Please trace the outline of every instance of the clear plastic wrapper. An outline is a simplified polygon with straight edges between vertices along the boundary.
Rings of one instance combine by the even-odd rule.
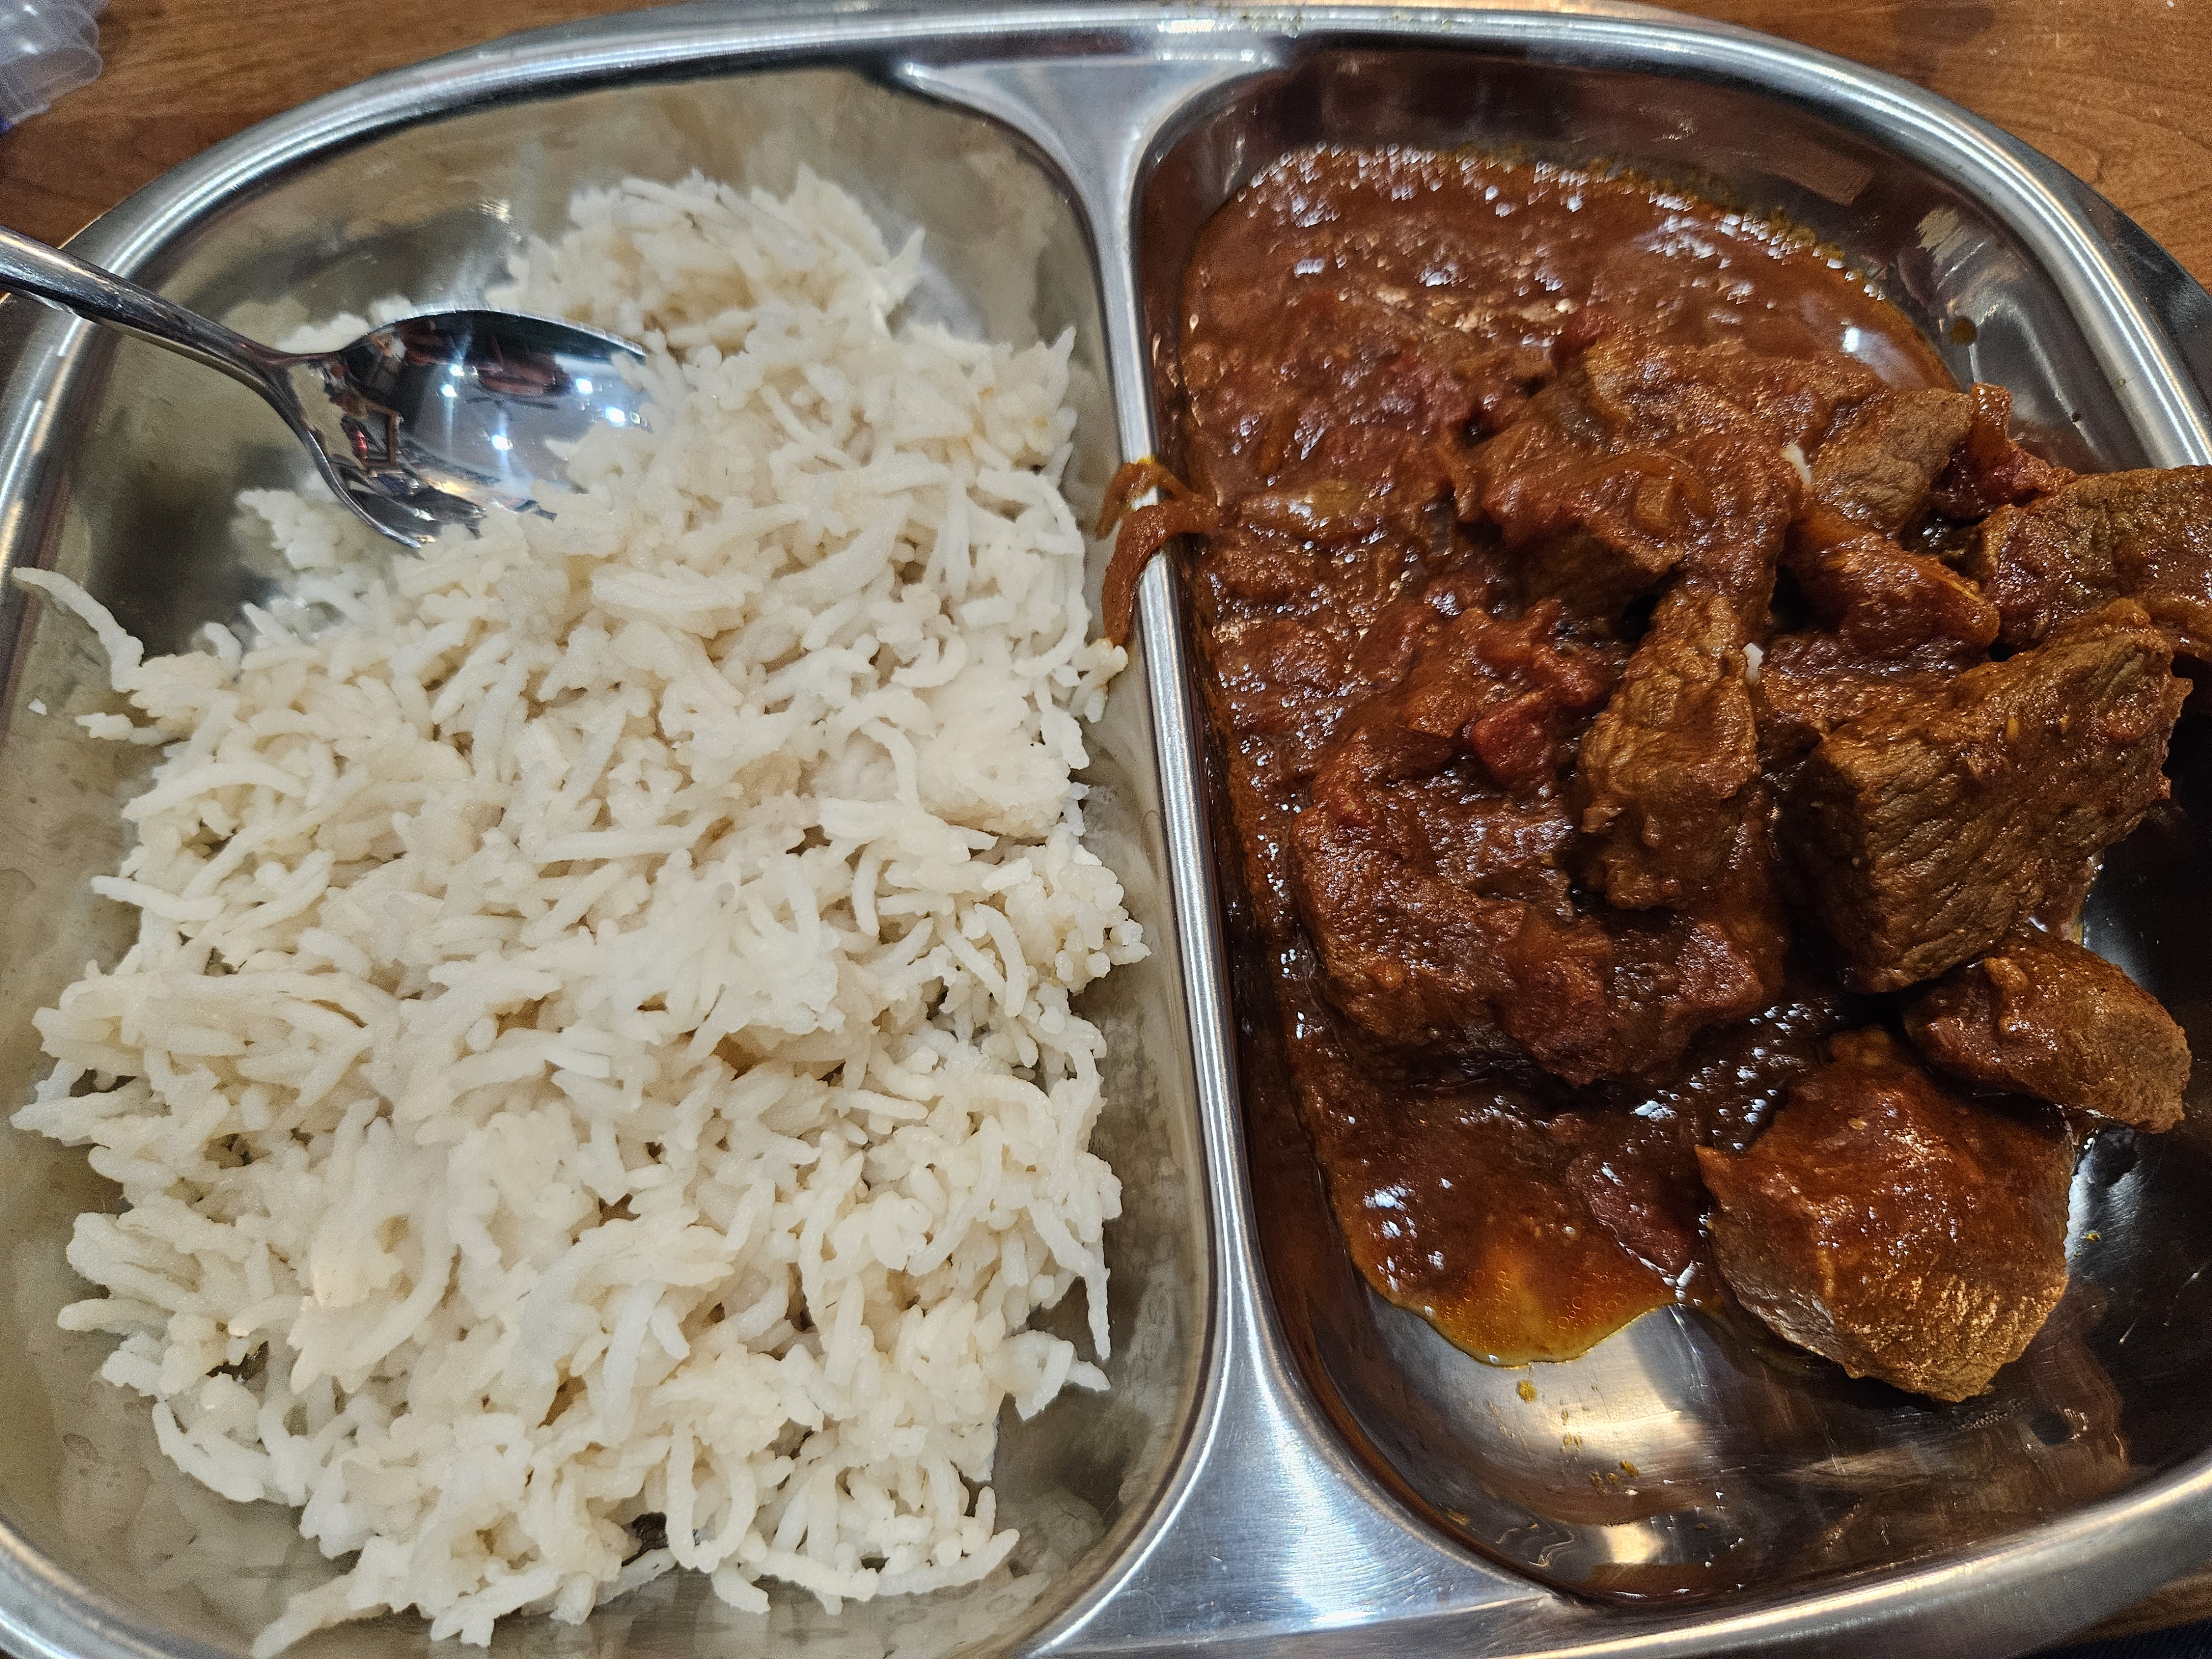
[[[0,131],[9,130],[47,108],[55,99],[94,80],[100,73],[97,19],[106,0],[0,0]]]

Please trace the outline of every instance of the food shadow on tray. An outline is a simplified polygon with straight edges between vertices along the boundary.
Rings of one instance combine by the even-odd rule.
[[[1279,351],[1286,367],[1252,410],[1238,412],[1232,322],[1242,302],[1232,283],[1211,296],[1182,283],[1184,258],[1208,245],[1227,273],[1251,273],[1253,249],[1230,242],[1197,243],[1194,227],[1273,157],[1317,141],[1376,146],[1393,140],[1445,149],[1468,137],[1468,110],[1487,123],[1482,139],[1511,149],[1529,94],[1500,82],[1440,84],[1419,64],[1389,64],[1384,53],[1311,63],[1275,90],[1218,111],[1171,149],[1146,198],[1147,278],[1170,459],[1196,489],[1169,516],[1207,535],[1212,574],[1194,570],[1200,652],[1216,674],[1206,696],[1214,713],[1212,805],[1235,964],[1239,1059],[1261,1249],[1289,1347],[1323,1407],[1352,1447],[1413,1507],[1483,1551],[1550,1582],[1609,1596],[1677,1599],[1771,1588],[1893,1565],[2033,1526],[2172,1468],[2197,1449],[2172,1379],[2206,1360],[2192,1339],[2199,1268],[2212,1256],[2212,1233],[2188,1201],[2202,1187],[2204,1150],[2195,1125],[2160,1138],[2082,1121],[2069,1194],[2069,1149],[2051,1119],[2028,1109],[2005,1129],[2011,1107],[1976,1120],[2018,1139],[1990,1167],[2038,1194],[2021,1200],[2017,1266],[2000,1243],[1975,1272],[2025,1280],[2033,1255],[2043,1281],[2017,1329],[1960,1365],[1961,1341],[1924,1307],[1907,1313],[1930,1352],[1895,1362],[1887,1372],[1935,1400],[1869,1381],[1784,1343],[1715,1281],[1682,1274],[1673,1305],[1653,1306],[1648,1288],[1604,1283],[1574,1225],[1534,1224],[1559,1248],[1518,1251],[1470,1242],[1464,1257],[1495,1264],[1510,1290],[1486,1306],[1455,1300],[1457,1268],[1444,1255],[1459,1249],[1449,1203],[1420,1188],[1495,1182],[1523,1162],[1576,1176],[1567,1154],[1523,1152],[1550,1133],[1551,1115],[1563,1109],[1554,1079],[1516,1073],[1511,1045],[1480,1053],[1484,1019],[1464,1006],[1486,993],[1474,978],[1446,983],[1458,917],[1440,910],[1435,933],[1411,948],[1380,936],[1407,927],[1398,891],[1364,882],[1376,849],[1438,808],[1364,818],[1337,762],[1386,716],[1347,714],[1353,734],[1332,750],[1323,726],[1336,717],[1322,705],[1299,700],[1327,676],[1316,669],[1336,632],[1361,653],[1419,584],[1428,556],[1418,526],[1404,536],[1384,524],[1392,493],[1423,466],[1414,449],[1344,435],[1310,407],[1282,445],[1267,401],[1310,368],[1293,342],[1322,312],[1333,325],[1380,335],[1377,313],[1426,310],[1429,323],[1479,337],[1490,324],[1437,315],[1477,261],[1457,246],[1437,258],[1416,285],[1389,289],[1407,246],[1395,228],[1330,199],[1328,164],[1284,188],[1285,242],[1301,275],[1330,270],[1316,226],[1344,224],[1346,248],[1336,270],[1383,283],[1375,294],[1291,299],[1272,318],[1260,356]],[[2016,429],[2051,458],[2094,470],[2137,458],[2098,418],[2057,330],[2021,325],[2033,303],[1986,303],[2019,274],[1997,270],[1990,240],[1926,234],[1945,222],[1892,175],[1862,205],[1922,228],[1917,246],[1851,247],[1851,268],[1887,276],[1884,291],[1927,337],[1942,335],[1948,368],[1959,380],[2006,380],[2022,387]],[[1778,955],[1763,995],[1771,1013],[1777,1006],[1827,1000],[1795,1030],[1791,1015],[1757,1055],[1692,1048],[1691,1064],[1765,1073],[1724,1123],[1699,1117],[1701,1141],[1725,1156],[1753,1144],[1785,1096],[1822,1066],[1868,1094],[1925,1074],[1907,1056],[1899,1016],[1924,1052],[1934,1014],[1895,994],[1995,945],[2008,921],[1985,941],[1933,945],[1926,957],[1854,963],[1872,997],[1845,995],[1838,1004],[1832,973],[1821,971],[1824,946],[1814,926],[1802,928],[1791,981],[1813,969],[1813,988],[1802,998],[1781,993]],[[2124,965],[2185,1028],[2203,1024],[2189,961],[2185,872],[2203,868],[2203,849],[2188,807],[2202,793],[2203,746],[2191,725],[2174,738],[2175,801],[2153,805],[2142,830],[2113,849],[2084,920],[2090,945]],[[1567,1053],[1556,1031],[1514,1028],[1510,1011],[1499,1022],[1553,1076],[1602,1096],[1565,1100],[1565,1110],[1634,1110],[1637,1085]],[[1271,606],[1297,613],[1300,559],[1331,549],[1346,590],[1330,602],[1373,623],[1294,623],[1312,647],[1274,644]],[[2053,665],[2052,680],[2072,643],[2021,662],[2029,641],[2007,640],[2018,668],[1984,674],[1977,687],[2023,684]],[[1388,379],[1397,365],[1374,339],[1347,344],[1338,362],[1350,380]],[[1328,473],[1375,459],[1382,480],[1357,507],[1340,507]],[[1521,626],[1515,599],[1437,606],[1493,634]],[[1317,1130],[1332,1182],[1351,1183],[1332,1199],[1302,1115],[1299,1083],[1324,1097],[1331,1120]],[[2129,801],[2113,808],[2108,841],[2142,811],[2154,775],[2082,798]],[[1639,152],[1632,96],[1607,110],[1618,147],[1582,146],[1583,155],[1634,155]],[[1518,1350],[1503,1305],[1513,1293],[1556,1325]],[[1455,792],[1469,763],[1430,759],[1411,768],[1463,811]],[[1356,1233],[1360,1263],[1427,1316],[1392,1305],[1361,1276],[1339,1224]],[[1493,784],[1513,791],[1471,718],[1459,741],[1472,746]],[[2164,648],[2145,641],[2165,720],[2181,689],[2165,679]],[[1844,1322],[1873,1328],[1899,1311],[1863,1293]],[[2062,930],[2081,888],[2029,896]],[[1540,1208],[1470,1194],[1468,1212],[1538,1218]],[[1945,308],[1978,294],[1983,325],[1940,328]],[[1444,1150],[1434,1172],[1399,1181],[1424,1140]],[[1513,1369],[1480,1363],[1437,1328],[1450,1330],[1465,1349],[1547,1362]],[[1442,1060],[1403,1047],[1421,1028],[1444,1033]],[[1179,362],[1167,337],[1194,330],[1204,362]],[[1619,638],[1647,643],[1661,624],[1637,622],[1633,607]],[[1553,573],[1571,611],[1586,595],[1573,571]],[[1182,398],[1214,434],[1194,450]],[[1738,1263],[1766,1245],[1755,1227],[1739,1233]],[[1875,362],[1893,386],[1911,386],[1917,370]],[[1552,343],[1552,373],[1589,345]],[[1453,473],[1463,507],[1487,483]],[[1372,522],[1338,546],[1340,524],[1364,513]],[[1616,298],[1652,298],[1613,270]],[[1499,1133],[1491,1094],[1522,1127]],[[1617,611],[1620,593],[1582,607],[1594,617]],[[1533,139],[1556,139],[1558,120],[1529,123]],[[1417,433],[1434,411],[1409,405],[1405,423]],[[1506,647],[1491,638],[1471,648],[1486,663]],[[1409,975],[1391,971],[1391,951],[1410,948]],[[2069,945],[2050,947],[2077,973],[2082,954]],[[1581,635],[1556,635],[1568,669]],[[1323,871],[1338,868],[1352,884],[1326,891]],[[1484,1144],[1509,1150],[1485,1158],[1458,1155]],[[2007,1237],[2007,1225],[1982,1225],[1984,1243]],[[1870,173],[1828,202],[1868,191]],[[1751,179],[1737,199],[1771,200]],[[1485,498],[1492,521],[1514,533],[1499,507]],[[1406,1089],[1373,1079],[1405,1068]],[[1451,1074],[1502,1081],[1462,1087]],[[1926,353],[1905,331],[1904,356]],[[1755,634],[1765,601],[1747,603]],[[1164,295],[1183,296],[1170,322]],[[1358,105],[1347,94],[1361,88],[1379,95]],[[1497,212],[1522,211],[1529,202],[1501,202]],[[1513,416],[1475,433],[1510,430]],[[1979,659],[1980,645],[1944,672]],[[1419,735],[1427,728],[1408,714],[1401,723]],[[1419,200],[1422,183],[1393,198]]]

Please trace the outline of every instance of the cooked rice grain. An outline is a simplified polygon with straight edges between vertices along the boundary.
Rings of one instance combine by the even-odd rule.
[[[99,890],[141,911],[137,944],[35,1018],[56,1068],[15,1121],[90,1150],[128,1207],[78,1218],[69,1260],[107,1294],[68,1308],[64,1325],[120,1337],[102,1375],[147,1396],[166,1455],[222,1494],[300,1505],[304,1533],[351,1566],[261,1634],[261,1656],[333,1621],[412,1607],[470,1642],[517,1609],[580,1620],[597,1601],[683,1565],[743,1609],[780,1578],[830,1603],[974,1581],[1008,1555],[988,1482],[1000,1402],[1027,1414],[1103,1374],[1028,1318],[1082,1284],[1097,1356],[1107,1352],[1103,1236],[1119,1186],[1086,1145],[1098,1111],[1100,1035],[1069,999],[1145,949],[1113,875],[1080,845],[1082,736],[1122,654],[1089,639],[1082,538],[1055,485],[1068,453],[1067,339],[1021,351],[887,324],[918,270],[838,188],[805,175],[786,200],[690,179],[580,197],[572,234],[518,260],[509,304],[582,318],[648,342],[655,431],[598,434],[574,457],[575,496],[552,520],[505,517],[395,562],[335,505],[275,493],[248,496],[297,572],[289,597],[198,653],[151,659],[72,584],[23,576],[95,626],[142,724],[98,715],[94,730],[167,744],[149,787],[125,809],[137,843]],[[664,1514],[667,1547],[639,1556],[626,1522]]]

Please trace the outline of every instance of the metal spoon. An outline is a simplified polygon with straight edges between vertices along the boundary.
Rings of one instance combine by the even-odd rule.
[[[0,227],[0,288],[38,298],[90,321],[125,331],[222,370],[260,393],[299,435],[337,495],[380,532],[417,547],[450,524],[475,524],[488,506],[533,508],[545,483],[559,484],[563,460],[552,447],[573,445],[596,426],[640,426],[642,392],[617,371],[618,363],[643,357],[639,346],[596,330],[520,313],[467,309],[392,322],[334,353],[280,353],[111,273]]]

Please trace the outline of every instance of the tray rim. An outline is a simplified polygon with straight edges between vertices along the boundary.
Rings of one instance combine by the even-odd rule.
[[[2016,138],[1903,80],[1749,30],[1606,0],[1520,0],[1512,5],[1151,5],[810,4],[789,9],[737,1],[617,15],[530,32],[374,77],[258,124],[164,174],[70,239],[89,258],[157,277],[163,246],[208,213],[288,168],[400,126],[501,103],[657,78],[680,80],[806,66],[991,61],[992,55],[1076,56],[1084,47],[1048,49],[1085,32],[1158,33],[1165,23],[1220,37],[1412,43],[1560,54],[1559,33],[1585,51],[1611,44],[1680,58],[1679,71],[1805,99],[1841,88],[1900,125],[1887,131],[2005,181],[2031,213],[2021,233],[2040,260],[2055,250],[2073,280],[2061,284],[2155,459],[2212,459],[2212,427],[2166,327],[2122,272],[2117,252],[2090,221],[2095,193]],[[2160,1520],[2189,1519],[2212,1548],[2212,1449],[2154,1480],[2057,1521],[1948,1555],[1857,1575],[1717,1618],[1616,1617],[1610,1635],[1586,1622],[1547,1653],[1705,1652],[1779,1638],[1829,1642],[1912,1603],[1936,1617],[2027,1585],[2062,1549],[2078,1576],[2100,1559],[2121,1594],[2100,1597],[2093,1618],[2170,1577],[2171,1566],[2142,1574],[2141,1530]],[[1231,1052],[1195,1054],[1218,1279],[1203,1343],[1201,1394],[1181,1460],[1140,1529],[1043,1640],[1050,1647],[1073,1643],[1170,1534],[1218,1437],[1230,1350],[1266,1340],[1273,1315],[1242,1209],[1247,1195]],[[40,436],[89,331],[87,325],[43,317],[25,332],[0,398],[0,568],[37,533],[21,509],[40,483]],[[0,1526],[0,1632],[40,1653],[215,1654],[188,1638],[154,1646],[118,1625],[8,1528]],[[1192,902],[1211,892],[1203,842],[1176,849],[1170,860],[1194,1042],[1224,1041],[1225,981],[1203,985],[1205,963],[1219,964],[1217,914]],[[1144,635],[1156,697],[1156,757],[1176,737],[1157,693],[1184,657],[1166,570],[1156,567],[1143,591]],[[1465,1638],[1479,1606],[1378,1620],[1365,1629]],[[1124,437],[1151,429],[1152,410],[1111,347]],[[21,1616],[18,1589],[82,1610],[65,1633]],[[1133,203],[1094,202],[1126,239]],[[2131,1572],[2109,1540],[2117,1534],[2138,1553]],[[1565,1600],[1527,1581],[1516,1581],[1536,1600]],[[1692,57],[1699,48],[1719,54],[1729,72]],[[1113,245],[1097,250],[1103,276]]]

